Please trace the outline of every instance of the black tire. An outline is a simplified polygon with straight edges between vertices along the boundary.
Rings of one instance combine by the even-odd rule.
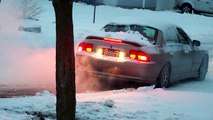
[[[208,56],[205,56],[203,59],[199,68],[197,80],[200,80],[201,81],[205,79],[208,69],[208,64],[209,60]]]
[[[193,10],[191,5],[189,4],[183,4],[181,8],[182,13],[192,13]]]
[[[156,88],[168,88],[170,84],[170,70],[169,65],[165,65],[161,71],[156,83]]]

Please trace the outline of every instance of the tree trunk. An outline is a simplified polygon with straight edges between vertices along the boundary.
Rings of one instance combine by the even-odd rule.
[[[73,1],[71,0],[53,0],[53,4],[55,12],[56,20],[56,93],[57,101],[56,108],[57,116],[57,120],[75,120],[75,112],[76,100],[75,79],[75,67],[74,46],[73,26],[72,15],[72,9]]]

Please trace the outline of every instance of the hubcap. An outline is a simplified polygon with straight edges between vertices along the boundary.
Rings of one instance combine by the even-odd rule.
[[[183,8],[183,12],[186,13],[190,13],[190,8],[187,6],[186,6]]]
[[[205,59],[202,63],[201,67],[200,68],[200,76],[203,77],[206,75],[207,71],[206,68],[207,70],[207,65],[208,65],[206,60]]]
[[[161,86],[162,88],[166,88],[168,86],[169,78],[169,73],[168,68],[165,68],[164,72],[161,78]]]

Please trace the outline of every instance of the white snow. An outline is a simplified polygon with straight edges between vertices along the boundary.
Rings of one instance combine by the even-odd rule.
[[[160,89],[153,89],[153,86],[141,87],[137,89],[126,89],[86,93],[78,93],[77,96],[76,117],[81,120],[91,119],[89,120],[154,120],[213,120],[212,107],[213,109],[213,88],[213,68],[212,54],[213,46],[212,47],[213,39],[213,18],[201,15],[181,14],[170,11],[156,11],[133,9],[124,9],[105,6],[97,6],[96,23],[92,24],[93,10],[93,6],[89,6],[84,4],[75,3],[73,8],[74,12],[73,19],[74,19],[75,45],[82,41],[88,34],[94,34],[107,23],[114,22],[130,23],[135,21],[139,18],[145,21],[154,20],[165,21],[176,24],[181,27],[194,39],[200,40],[204,48],[209,50],[210,56],[209,71],[205,81],[188,81],[178,84],[177,84],[166,90]],[[18,26],[24,23],[25,21],[15,19],[10,13],[11,9],[10,2],[13,0],[3,0],[0,4],[0,84],[0,88],[2,84],[10,85],[11,84],[21,86],[37,86],[49,89],[50,88],[54,89],[55,83],[55,22],[54,11],[51,2],[47,0],[39,0],[40,4],[44,7],[44,12],[40,15],[39,20],[33,23],[42,27],[42,33],[29,33],[21,31],[18,31]],[[54,94],[45,91],[34,96],[17,97],[0,99],[0,120],[20,120],[39,119],[37,115],[42,115],[48,120],[55,119],[56,112],[55,109],[56,98]]]
[[[174,120],[178,119],[183,120],[212,120],[213,118],[211,109],[213,106],[211,102],[213,99],[212,93],[213,91],[209,89],[209,90],[204,92],[198,91],[192,91],[196,88],[190,88],[186,89],[190,84],[194,85],[199,83],[188,83],[183,87],[177,86],[168,90],[158,89],[153,89],[153,86],[147,87],[141,87],[136,90],[132,89],[127,89],[94,93],[85,93],[77,94],[76,118],[83,120],[86,119],[96,120],[100,120],[104,119],[109,120],[141,120],[145,119],[150,120]],[[0,119],[5,120],[9,120],[15,117],[19,120],[29,119],[37,116],[31,115],[35,112],[38,112],[45,116],[49,119],[55,119],[55,96],[45,90],[44,92],[31,97],[12,98],[0,99]],[[197,89],[202,89],[202,87],[197,87]],[[212,81],[207,80],[208,83]]]
[[[138,43],[142,45],[152,46],[154,45],[150,42],[149,42],[147,38],[142,35],[138,32],[128,31],[130,32],[107,32],[101,31],[97,31],[92,34],[88,34],[88,35],[97,36],[110,38],[123,40],[124,41],[134,42]]]

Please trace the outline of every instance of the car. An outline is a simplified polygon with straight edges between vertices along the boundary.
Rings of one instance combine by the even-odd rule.
[[[213,11],[213,0],[177,0],[178,7],[182,12],[183,13],[192,13],[194,10],[194,13],[202,13],[200,12],[207,13],[211,13],[212,15]]]
[[[138,82],[153,84],[157,87],[163,88],[167,88],[173,83],[180,80],[190,78],[195,78],[200,80],[204,80],[207,73],[208,67],[208,61],[209,57],[208,52],[209,51],[203,50],[199,47],[201,43],[197,40],[191,40],[191,39],[182,28],[174,24],[166,23],[166,22],[158,25],[158,21],[154,24],[146,24],[118,23],[110,23],[106,25],[101,29],[102,33],[96,33],[99,35],[90,35],[85,38],[78,46],[76,51],[77,71],[81,73],[91,73],[96,76],[106,77],[110,77],[125,80],[132,80]]]

